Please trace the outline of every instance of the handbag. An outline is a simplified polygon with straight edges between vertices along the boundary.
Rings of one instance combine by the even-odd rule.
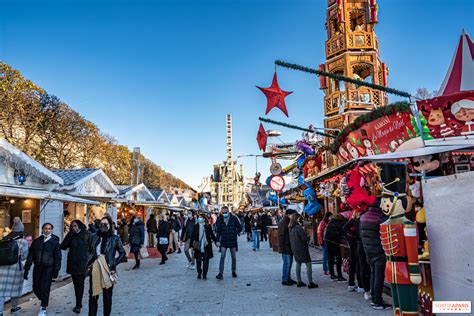
[[[193,250],[196,251],[200,251],[200,242],[198,241],[193,241]]]
[[[168,238],[166,237],[159,237],[159,244],[161,245],[165,245],[169,243],[168,240]]]
[[[139,259],[144,259],[149,257],[149,254],[146,247],[142,246],[139,251]]]

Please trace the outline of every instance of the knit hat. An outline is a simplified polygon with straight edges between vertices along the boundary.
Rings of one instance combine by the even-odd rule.
[[[24,232],[24,226],[19,217],[14,217],[12,228],[12,231],[15,232]]]

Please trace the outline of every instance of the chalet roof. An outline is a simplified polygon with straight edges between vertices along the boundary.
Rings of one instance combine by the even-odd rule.
[[[461,35],[452,60],[444,80],[438,92],[438,96],[442,96],[460,92],[474,90],[474,45],[468,34],[463,30]]]
[[[164,189],[153,188],[149,188],[149,190],[152,194],[154,196],[155,200],[159,200],[163,195],[163,194],[165,195],[165,199],[169,199],[168,198]]]
[[[119,191],[119,195],[123,194],[129,191],[132,187],[131,185],[119,185],[117,184],[115,185]]]
[[[81,169],[70,169],[52,170],[55,174],[62,178],[64,182],[64,185],[73,185],[80,180],[90,175],[98,170],[100,170],[96,168],[85,168]]]

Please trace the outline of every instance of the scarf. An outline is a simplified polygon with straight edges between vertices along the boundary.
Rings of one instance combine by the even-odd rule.
[[[43,234],[44,240],[43,240],[45,243],[51,239],[52,235],[51,233],[49,236],[47,236]]]
[[[91,274],[92,282],[92,296],[96,296],[102,293],[103,289],[107,289],[112,287],[114,283],[114,279],[110,272],[104,255],[100,255],[94,262],[92,268],[92,276]]]
[[[205,234],[205,225],[203,224],[199,224],[199,239],[200,243],[199,248],[202,254],[203,252],[204,254],[205,248],[208,244],[206,235]]]

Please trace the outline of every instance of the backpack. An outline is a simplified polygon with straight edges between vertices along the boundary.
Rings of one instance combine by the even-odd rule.
[[[0,266],[6,266],[15,264],[19,262],[19,248],[16,240],[14,239],[8,239],[6,240],[0,241]]]

